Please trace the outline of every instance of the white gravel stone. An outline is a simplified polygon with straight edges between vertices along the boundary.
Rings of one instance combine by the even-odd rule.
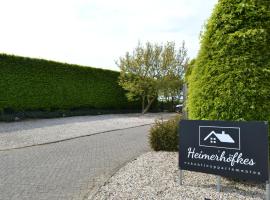
[[[223,178],[221,179],[222,187],[222,192],[216,192],[216,176],[208,174],[186,171],[184,173],[183,185],[179,185],[178,153],[172,152],[148,152],[129,163],[118,171],[105,185],[101,187],[93,199],[97,200],[106,199],[118,199],[159,199],[174,200],[178,199],[189,200],[203,200],[206,198],[213,200],[221,199],[228,200],[247,200],[264,199],[265,195],[265,185],[263,184],[246,183],[242,182],[241,183]]]
[[[154,123],[155,120],[162,118],[167,119],[176,114],[172,113],[156,113],[152,114],[148,114],[144,115],[138,114],[121,114],[109,115],[87,116],[61,118],[47,119],[27,120],[16,122],[6,123],[8,122],[0,122],[0,150],[5,150],[9,149],[41,144],[59,141],[76,137],[84,136],[117,129],[121,129],[144,125]]]

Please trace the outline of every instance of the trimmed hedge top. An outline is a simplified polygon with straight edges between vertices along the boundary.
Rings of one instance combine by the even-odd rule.
[[[99,69],[44,60],[40,59],[36,59],[0,54],[0,110],[9,109],[16,111],[35,110],[45,110],[47,111],[61,109],[86,108],[103,109],[121,109],[138,107],[138,105],[129,103],[125,95],[125,91],[118,85],[118,81],[119,73],[114,71]]]

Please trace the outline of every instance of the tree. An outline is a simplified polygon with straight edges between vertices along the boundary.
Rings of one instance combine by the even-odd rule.
[[[181,99],[183,95],[182,92],[183,80],[181,79],[176,79],[178,78],[168,76],[164,78],[164,81],[162,81],[159,94],[160,99],[160,101],[161,99],[163,104],[165,102],[167,105],[169,110],[173,111],[175,108],[175,104],[179,104]]]
[[[183,67],[188,61],[187,55],[187,51],[185,47],[183,42],[182,46],[177,50],[174,42],[168,42],[164,45],[153,44],[148,41],[145,46],[144,46],[139,43],[138,45],[132,53],[127,52],[125,56],[120,58],[117,64],[120,69],[120,76],[119,83],[124,89],[128,91],[127,96],[129,100],[135,100],[140,98],[142,103],[142,112],[143,114],[147,112],[154,101],[156,99],[161,95],[169,95],[173,94],[173,91],[180,90],[183,78]]]
[[[191,73],[188,77],[189,94],[188,95],[188,105],[189,117],[192,119],[233,120],[270,120],[270,53],[270,7],[269,0],[220,0],[215,8],[211,17],[207,23],[201,39],[201,45],[199,53],[192,68]]]

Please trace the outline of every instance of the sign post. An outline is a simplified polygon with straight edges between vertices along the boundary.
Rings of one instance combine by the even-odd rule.
[[[270,195],[268,153],[268,123],[259,121],[246,122],[222,121],[194,120],[183,120],[180,122],[179,143],[179,158],[180,180],[180,185],[182,182],[182,170],[189,170],[217,175],[217,192],[221,191],[221,176],[249,180],[266,183],[266,199],[270,200]]]
[[[184,184],[183,183],[183,173],[181,169],[179,169],[179,177],[180,185]]]
[[[217,192],[221,192],[221,176],[217,176]]]
[[[270,193],[269,188],[270,190],[269,185],[269,181],[266,181],[266,200],[270,200],[270,196],[269,196],[270,194],[269,191]]]
[[[187,93],[187,83],[184,83],[183,88],[183,96],[184,100],[183,113],[183,119],[186,120],[187,120],[188,116],[187,115],[186,105]],[[179,177],[180,185],[184,184],[183,183],[183,171],[180,167],[179,165]],[[186,71],[186,69],[187,65],[184,70]]]

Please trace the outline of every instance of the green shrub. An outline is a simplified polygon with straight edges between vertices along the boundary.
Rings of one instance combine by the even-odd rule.
[[[118,84],[119,72],[75,65],[67,64],[44,60],[27,58],[0,54],[0,113],[12,114],[27,111],[33,111],[52,112],[52,116],[59,115],[53,113],[63,110],[81,109],[92,110],[113,110],[136,109],[140,109],[140,103],[136,102],[129,102],[125,96],[125,92]]]
[[[231,120],[259,120],[270,121],[270,28],[270,5],[269,0],[219,0],[210,19],[209,19],[202,37],[200,51],[195,61],[192,65],[191,75],[188,76],[188,85],[189,87],[188,102],[189,119]]]
[[[149,140],[151,148],[156,151],[161,151],[159,150],[168,151],[177,151],[178,149],[178,132],[180,117],[180,115],[176,117],[167,121],[159,120],[157,120],[150,130]]]
[[[62,110],[48,111],[41,110],[27,111],[10,113],[0,114],[0,121],[10,122],[24,119],[29,118],[57,118],[61,117],[80,116],[90,115],[111,114],[116,114],[133,113],[137,113],[141,111],[134,109],[131,110],[127,109],[87,109],[83,109]]]

